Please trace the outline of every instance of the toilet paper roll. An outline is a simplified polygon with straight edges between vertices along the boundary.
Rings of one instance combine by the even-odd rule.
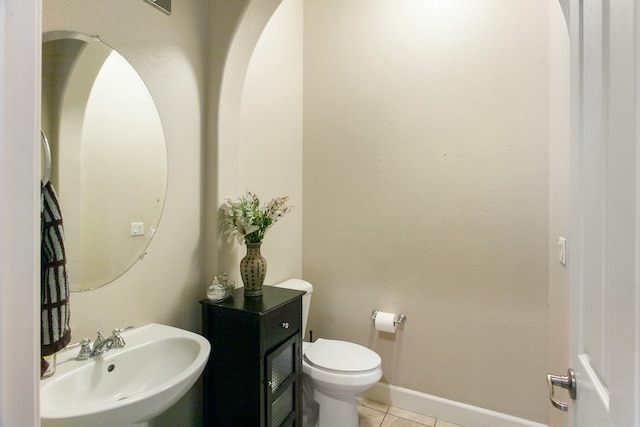
[[[396,314],[378,311],[375,318],[375,328],[379,331],[392,333],[396,333],[396,323],[395,325]]]

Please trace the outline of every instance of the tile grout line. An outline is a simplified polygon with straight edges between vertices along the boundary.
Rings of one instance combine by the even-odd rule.
[[[393,417],[397,419],[409,422],[416,426],[423,427],[437,427],[440,420],[447,425],[451,425],[453,427],[463,427],[458,425],[449,423],[446,421],[434,417],[396,408],[389,404],[385,404],[368,399],[364,399],[358,402],[358,406],[375,411],[383,415],[379,423],[377,423],[376,427],[382,427],[387,419],[387,416]],[[405,417],[403,413],[396,413],[395,409],[408,413],[405,415],[413,414],[429,418],[428,423],[420,422],[412,418]],[[366,402],[370,402],[382,405],[384,409],[372,406]],[[392,415],[391,412],[395,412]]]

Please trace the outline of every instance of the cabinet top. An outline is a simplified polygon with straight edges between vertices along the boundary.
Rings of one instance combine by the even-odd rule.
[[[258,297],[244,297],[244,288],[238,288],[234,290],[230,298],[218,302],[207,299],[200,300],[200,303],[205,306],[209,305],[232,310],[240,310],[256,314],[261,315],[304,295],[304,292],[295,290],[270,286],[263,286],[263,295]]]

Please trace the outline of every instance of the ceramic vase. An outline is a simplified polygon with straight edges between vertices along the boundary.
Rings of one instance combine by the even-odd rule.
[[[257,297],[263,295],[263,285],[267,268],[267,263],[265,258],[261,256],[260,249],[262,242],[256,243],[245,243],[247,247],[247,254],[240,262],[240,270],[241,276],[244,286],[244,295],[250,297]]]

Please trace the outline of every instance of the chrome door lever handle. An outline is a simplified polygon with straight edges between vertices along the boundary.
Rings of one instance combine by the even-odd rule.
[[[554,407],[562,411],[567,411],[568,407],[567,403],[561,402],[554,398],[554,386],[558,385],[564,389],[568,390],[570,398],[574,400],[576,399],[576,383],[575,374],[572,369],[568,369],[566,376],[560,376],[547,373],[547,383],[549,390],[549,398]]]

